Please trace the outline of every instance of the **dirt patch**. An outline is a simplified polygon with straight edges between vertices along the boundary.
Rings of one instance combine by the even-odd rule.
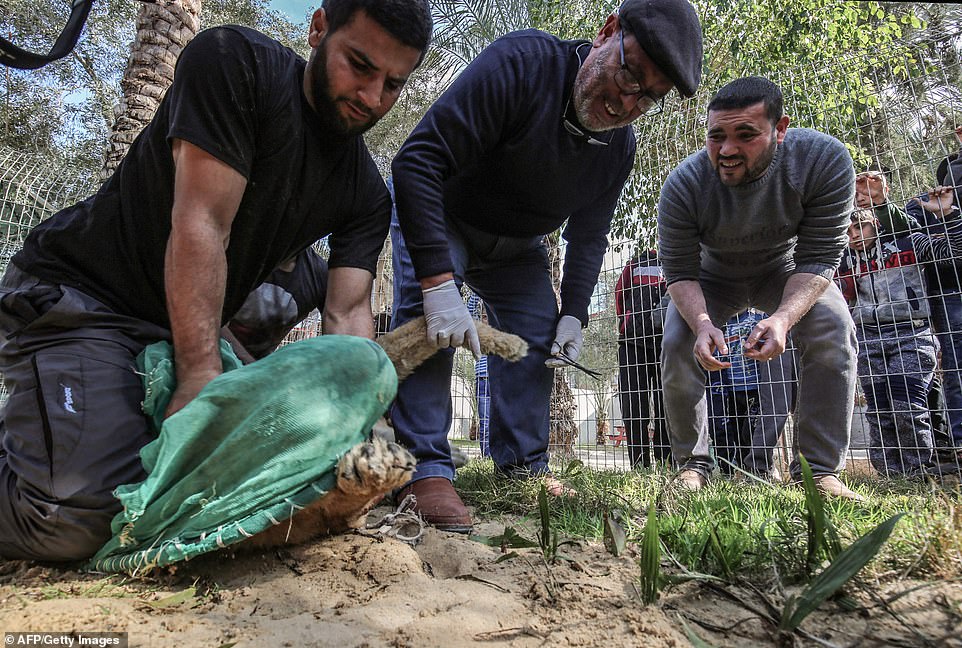
[[[681,619],[713,646],[777,646],[772,626],[758,618],[779,597],[746,588],[689,583],[669,590],[656,606],[640,605],[635,588],[639,573],[634,554],[614,558],[598,544],[584,543],[563,548],[564,559],[547,566],[538,550],[518,550],[516,557],[499,561],[502,551],[459,536],[428,529],[418,547],[359,535],[346,535],[280,551],[260,553],[222,552],[193,560],[172,572],[134,579],[81,573],[17,562],[0,562],[0,631],[127,631],[131,646],[213,648],[233,643],[237,646],[453,647],[464,646],[650,646],[654,648],[690,646]],[[962,646],[962,586],[954,582],[924,585],[884,607],[863,596],[855,601],[863,608],[849,612],[830,602],[802,625],[813,635],[840,646]],[[921,584],[902,582],[881,589],[885,597]],[[504,529],[503,523],[487,522],[478,531],[492,536]]]

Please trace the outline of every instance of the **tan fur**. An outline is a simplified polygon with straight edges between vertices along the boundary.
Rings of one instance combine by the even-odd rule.
[[[366,514],[386,493],[407,483],[414,474],[415,458],[402,446],[375,436],[372,441],[359,444],[351,449],[338,463],[336,486],[317,501],[296,514],[292,518],[274,526],[246,541],[247,546],[263,548],[281,545],[286,543],[297,544],[322,536],[335,534],[362,527]]]
[[[395,366],[399,381],[403,381],[421,364],[437,352],[437,348],[428,341],[425,321],[422,316],[406,323],[397,329],[380,337],[376,340],[383,348]],[[476,323],[482,353],[496,355],[513,362],[520,360],[527,354],[528,344],[518,336],[500,331],[482,322]]]

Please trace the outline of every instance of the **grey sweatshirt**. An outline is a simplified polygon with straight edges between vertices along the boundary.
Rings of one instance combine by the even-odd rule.
[[[810,129],[789,129],[768,170],[762,177],[745,185],[729,187],[721,183],[704,149],[691,155],[670,173],[661,192],[658,213],[659,256],[668,285],[683,280],[697,280],[701,270],[732,279],[747,279],[787,270],[816,274],[831,280],[847,242],[846,232],[854,199],[854,170],[852,160],[844,145],[835,138]]]

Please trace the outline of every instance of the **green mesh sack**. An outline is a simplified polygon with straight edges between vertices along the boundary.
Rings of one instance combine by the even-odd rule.
[[[397,380],[393,366],[378,345],[359,337],[327,335],[287,345],[258,362],[243,367],[226,343],[221,344],[225,373],[209,383],[191,403],[165,421],[161,418],[175,385],[171,346],[165,341],[148,346],[138,358],[138,368],[144,375],[146,413],[155,424],[162,422],[157,439],[140,450],[147,477],[143,482],[118,487],[114,492],[124,507],[111,523],[113,536],[87,564],[94,570],[129,572],[169,564],[236,543],[288,518],[334,487],[336,463],[345,452],[362,441],[396,394]]]

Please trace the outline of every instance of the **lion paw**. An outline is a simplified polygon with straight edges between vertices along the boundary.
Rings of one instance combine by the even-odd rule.
[[[356,445],[342,457],[337,466],[337,488],[346,494],[375,496],[381,495],[410,481],[415,467],[415,459],[411,453],[395,443],[376,436],[370,441]]]

